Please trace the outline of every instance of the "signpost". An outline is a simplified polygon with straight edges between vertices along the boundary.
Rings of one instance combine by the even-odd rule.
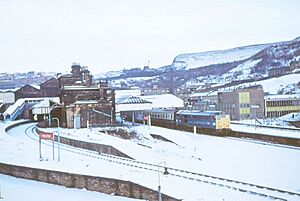
[[[41,151],[41,142],[42,138],[44,140],[52,140],[53,152],[53,161],[54,159],[54,134],[52,133],[46,133],[41,131],[39,137],[39,151],[40,159],[42,158]]]

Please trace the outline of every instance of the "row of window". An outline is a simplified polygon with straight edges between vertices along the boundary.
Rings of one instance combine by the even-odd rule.
[[[171,113],[151,113],[151,117],[153,118],[166,119],[173,120],[174,119],[174,115]]]
[[[284,101],[267,101],[266,103],[267,107],[272,107],[287,106],[299,106],[300,104],[300,100],[286,100]]]
[[[193,116],[183,115],[183,119],[186,119],[184,120],[188,119],[192,119],[194,121],[198,121],[196,120],[203,121],[213,121],[215,120],[215,116]]]
[[[296,112],[294,111],[274,111],[272,112],[267,112],[267,117],[274,118],[283,116],[288,114],[291,113]]]

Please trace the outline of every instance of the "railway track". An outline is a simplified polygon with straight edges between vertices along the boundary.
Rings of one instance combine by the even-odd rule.
[[[275,200],[300,200],[300,193],[283,190],[260,185],[240,181],[204,174],[180,169],[167,166],[166,168],[168,169],[169,175],[180,178],[215,186],[245,193],[263,198]],[[76,154],[105,161],[122,165],[134,168],[142,169],[148,171],[152,171],[157,172],[159,167],[166,167],[164,166],[159,166],[156,164],[149,163],[126,158],[116,156],[79,148],[67,145],[60,143],[61,150],[70,152]],[[35,124],[26,128],[25,133],[29,138],[38,142],[38,135],[35,130]],[[52,146],[52,142],[48,141],[42,141],[42,143],[48,146]]]
[[[279,126],[273,126],[267,125],[255,124],[257,125],[253,124],[238,122],[233,122],[235,121],[231,122],[231,124],[242,125],[248,126],[250,127],[263,128],[267,128],[276,130],[291,131],[295,132],[296,133],[300,133],[300,128],[287,127]]]

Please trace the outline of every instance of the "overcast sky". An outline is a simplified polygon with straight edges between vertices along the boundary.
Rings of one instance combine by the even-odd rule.
[[[64,72],[69,71],[73,61],[89,67],[93,74],[113,70],[135,67],[144,67],[150,59],[150,67],[158,67],[171,64],[175,56],[182,53],[224,49],[246,45],[275,42],[294,39],[300,35],[300,0],[175,0],[46,0],[0,0],[0,72],[52,71]]]

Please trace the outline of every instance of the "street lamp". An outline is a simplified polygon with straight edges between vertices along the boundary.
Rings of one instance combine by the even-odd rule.
[[[157,166],[158,168],[157,172],[158,170],[158,201],[162,201],[161,193],[160,178],[160,172],[159,167],[160,169],[160,164],[163,164],[163,162],[165,166],[166,166],[166,162],[164,161],[160,162],[159,162]],[[168,175],[169,173],[166,167],[165,168],[164,166],[164,170],[163,175]]]
[[[254,118],[255,124],[255,130],[256,128],[256,122],[257,114],[257,110],[259,107],[259,105],[253,105],[249,106],[253,109],[254,109],[255,118],[254,116],[255,120]]]
[[[52,119],[57,121],[58,125],[58,140],[57,138],[58,144],[58,161],[60,161],[60,136],[59,131],[60,123],[58,118],[55,117],[53,118]]]

